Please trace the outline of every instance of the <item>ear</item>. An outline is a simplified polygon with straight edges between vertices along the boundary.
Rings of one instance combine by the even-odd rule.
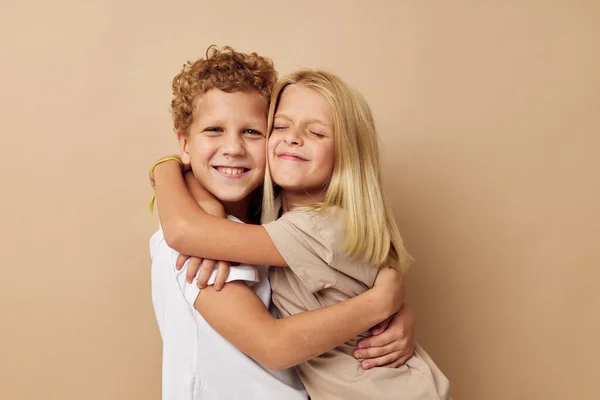
[[[191,159],[189,153],[189,137],[188,135],[184,135],[181,131],[177,131],[177,137],[179,142],[181,159],[183,163],[183,164],[188,165],[191,163]]]

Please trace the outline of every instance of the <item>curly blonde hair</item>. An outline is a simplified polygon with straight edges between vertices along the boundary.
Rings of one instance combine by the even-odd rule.
[[[238,91],[257,90],[269,101],[274,86],[277,81],[278,74],[271,59],[260,56],[256,53],[241,53],[228,46],[220,48],[212,44],[206,51],[206,58],[201,58],[192,63],[188,61],[183,67],[182,71],[172,81],[173,98],[171,104],[171,112],[173,117],[174,129],[184,135],[188,135],[190,126],[192,125],[197,97],[211,89],[216,88],[229,93]]]

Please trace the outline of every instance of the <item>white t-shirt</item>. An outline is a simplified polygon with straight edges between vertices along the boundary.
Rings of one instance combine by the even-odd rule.
[[[240,351],[218,334],[203,318],[193,305],[200,290],[196,284],[196,280],[190,284],[186,281],[187,262],[181,271],[176,270],[175,265],[178,253],[167,245],[160,228],[150,239],[150,248],[152,260],[152,296],[155,312],[163,343],[162,392],[163,400],[229,399],[292,400],[306,400],[307,396],[302,384],[294,370],[273,371],[263,367]],[[267,268],[263,266],[240,266],[231,266],[227,282],[238,280],[245,280],[268,308],[271,298],[271,291],[267,275]],[[209,284],[214,284],[216,269],[210,279]],[[230,220],[241,222],[237,218],[230,216]]]

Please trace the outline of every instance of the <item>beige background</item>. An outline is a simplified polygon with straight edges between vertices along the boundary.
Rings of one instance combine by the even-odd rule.
[[[409,278],[409,300],[418,314],[418,338],[452,380],[455,399],[597,399],[600,352],[600,265],[598,258],[600,227],[600,4],[596,1],[553,0],[527,1],[265,1],[56,1],[2,2],[0,16],[0,108],[2,259],[0,266],[0,399],[160,399],[160,340],[150,301],[148,238],[155,227],[146,210],[151,193],[145,174],[152,160],[176,149],[169,118],[170,82],[184,61],[202,56],[207,45],[215,43],[271,56],[282,73],[301,66],[323,67],[335,71],[362,91],[372,106],[382,138],[385,182],[408,244],[418,261]]]

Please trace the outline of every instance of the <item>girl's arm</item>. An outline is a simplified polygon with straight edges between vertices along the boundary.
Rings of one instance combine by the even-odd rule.
[[[288,266],[278,251],[264,228],[259,225],[242,224],[209,215],[200,208],[187,190],[180,166],[176,161],[165,161],[154,168],[154,177],[158,210],[166,242],[170,247],[183,254],[211,259],[276,266]]]
[[[206,213],[217,217],[224,218],[226,214],[223,204],[209,192],[205,189],[201,187],[199,183],[194,176],[192,172],[184,173],[184,180],[191,197],[200,208]]]
[[[399,306],[389,311],[372,298],[373,294],[378,293],[397,295],[396,301],[401,303],[402,285],[398,283],[395,287],[383,289],[380,278],[375,288],[363,295],[330,307],[297,315],[281,320],[274,320],[257,297],[245,284],[233,282],[227,285],[228,290],[217,295],[213,287],[203,289],[197,299],[195,305],[209,323],[223,336],[241,350],[269,368],[282,368],[299,363],[316,356],[344,342],[385,319],[385,315],[389,315],[397,310]],[[173,162],[175,168],[163,175],[160,169],[155,169],[157,196],[164,229],[165,225],[165,202],[163,194],[171,193],[174,198],[183,198],[183,204],[173,206],[170,222],[178,221],[177,209],[192,213],[198,208],[193,200],[189,203],[190,195],[184,185],[179,166]],[[232,228],[250,226],[231,222],[225,229],[225,234]],[[270,245],[274,247],[264,228],[258,227],[263,232]],[[161,183],[175,182],[174,189]],[[186,252],[176,246],[170,245],[177,250]],[[268,263],[259,258],[257,263]],[[186,216],[178,216],[185,221]],[[276,256],[281,257],[275,248]]]
[[[315,357],[345,342],[387,318],[401,307],[403,294],[403,279],[399,272],[387,267],[381,270],[373,288],[360,295],[341,303],[281,319],[274,319],[260,300],[244,282],[230,282],[218,293],[211,286],[201,290],[195,302],[195,307],[215,330],[240,350],[261,364],[271,369],[281,369],[290,367]]]

